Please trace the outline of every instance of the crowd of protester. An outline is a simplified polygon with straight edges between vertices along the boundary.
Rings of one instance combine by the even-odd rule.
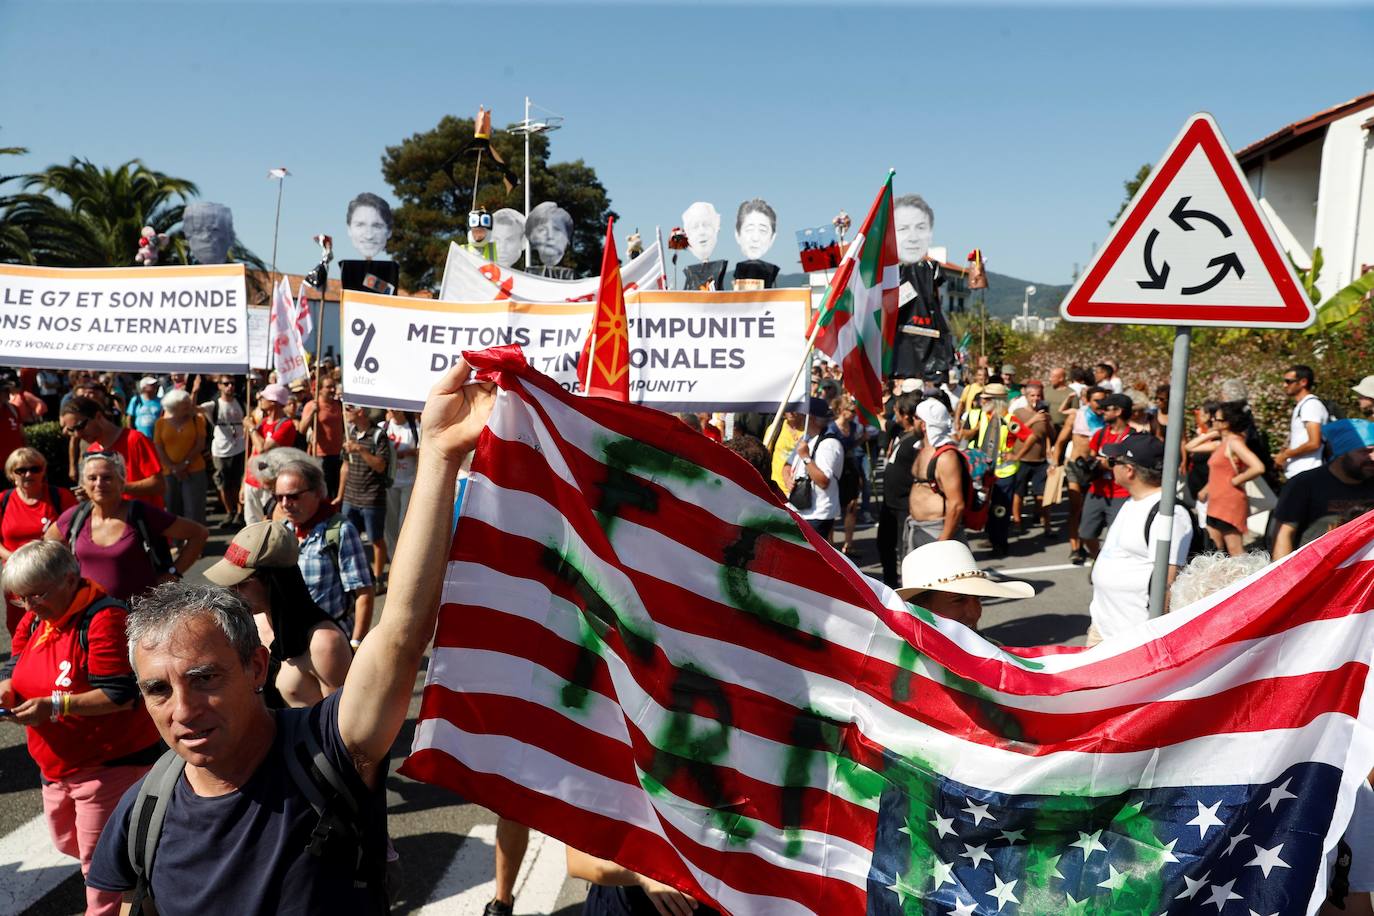
[[[434,622],[446,539],[463,473],[460,465],[489,409],[490,389],[462,385],[458,369],[437,385],[425,417],[344,402],[337,368],[325,363],[317,375],[286,387],[269,377],[0,372],[0,453],[9,487],[0,494],[0,563],[12,652],[0,673],[0,702],[25,736],[43,778],[43,805],[54,843],[88,873],[88,913],[117,913],[127,894],[146,894],[194,910],[215,889],[247,882],[349,911],[383,911],[394,877],[395,854],[385,836],[381,777]],[[1244,387],[1230,382],[1192,414],[1178,455],[1166,454],[1169,386],[1121,376],[1110,358],[1090,367],[1041,367],[1023,382],[1013,366],[969,365],[952,374],[891,380],[881,417],[864,416],[834,364],[817,364],[803,410],[788,412],[776,430],[765,414],[681,414],[684,423],[744,457],[819,537],[855,557],[857,529],[874,524],[881,579],[900,596],[972,628],[978,627],[984,598],[1029,598],[1033,587],[978,568],[973,545],[998,562],[1022,543],[1066,543],[1068,563],[1089,568],[1092,586],[1090,645],[1147,620],[1164,465],[1172,458],[1181,469],[1168,576],[1174,606],[1191,603],[1289,553],[1374,503],[1374,376],[1354,387],[1363,417],[1337,416],[1308,366],[1290,366],[1282,380],[1293,405],[1290,428],[1277,442],[1256,425]],[[177,813],[166,819],[164,867],[145,881],[125,851],[140,799],[130,791],[169,746],[186,770]],[[690,912],[690,898],[644,877],[570,849],[569,872],[596,884],[587,912]],[[292,829],[332,816],[371,865],[354,870],[365,897],[347,898],[333,860],[301,865],[281,844]],[[302,799],[298,775],[274,746],[274,723],[299,739],[352,813],[343,817]],[[503,818],[497,832],[496,891],[488,916],[508,915],[529,831]],[[271,773],[271,787],[233,813],[202,806],[261,773]],[[183,580],[206,548],[212,510],[230,543],[199,585]],[[54,454],[26,444],[25,430],[54,421],[65,444]],[[245,858],[207,878],[211,834]],[[270,901],[243,900],[245,912],[270,912]],[[389,590],[387,614],[377,621],[373,606]]]

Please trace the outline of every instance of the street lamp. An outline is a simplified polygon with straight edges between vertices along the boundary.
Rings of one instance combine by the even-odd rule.
[[[1036,287],[1032,284],[1025,287],[1023,299],[1023,326],[1024,330],[1029,331],[1029,317],[1028,308],[1029,298],[1037,293]]]
[[[524,119],[516,125],[509,128],[510,132],[523,135],[524,139],[524,215],[527,223],[531,207],[530,172],[530,134],[550,132],[562,128],[564,117],[550,112],[548,117],[540,121],[532,121],[530,117],[531,111],[531,102],[528,95],[525,99]],[[524,244],[525,269],[529,269],[531,265],[530,247],[527,235]]]

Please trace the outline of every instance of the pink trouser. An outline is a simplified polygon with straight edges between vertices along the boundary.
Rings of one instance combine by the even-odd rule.
[[[87,872],[102,830],[126,790],[140,779],[150,767],[144,766],[90,767],[42,786],[43,805],[51,836],[58,851],[80,860],[83,876]],[[123,895],[117,892],[102,891],[86,887],[87,916],[117,916]]]

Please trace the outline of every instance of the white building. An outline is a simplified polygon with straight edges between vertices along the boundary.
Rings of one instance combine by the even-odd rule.
[[[1293,123],[1237,152],[1237,158],[1280,242],[1300,268],[1310,268],[1313,249],[1322,248],[1324,263],[1317,284],[1325,299],[1374,266],[1374,91]]]

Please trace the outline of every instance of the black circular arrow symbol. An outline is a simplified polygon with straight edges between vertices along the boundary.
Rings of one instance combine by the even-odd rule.
[[[1166,260],[1157,271],[1154,265],[1152,255],[1154,245],[1160,234],[1159,229],[1152,229],[1147,239],[1144,251],[1145,268],[1150,277],[1149,280],[1138,281],[1138,285],[1144,289],[1164,289],[1170,269]]]
[[[1192,232],[1197,227],[1189,220],[1199,220],[1210,223],[1227,239],[1232,235],[1232,230],[1219,216],[1204,210],[1186,209],[1192,197],[1184,196],[1179,199],[1170,212],[1169,219],[1185,232]],[[1232,252],[1214,258],[1208,263],[1209,267],[1219,268],[1211,278],[1201,284],[1182,288],[1179,294],[1189,296],[1204,293],[1218,285],[1233,271],[1238,279],[1244,276],[1244,268],[1237,254]],[[1143,250],[1144,268],[1150,278],[1136,282],[1141,289],[1164,289],[1170,272],[1169,263],[1165,261],[1156,269],[1153,258],[1153,248],[1161,232],[1157,229],[1151,229]]]

